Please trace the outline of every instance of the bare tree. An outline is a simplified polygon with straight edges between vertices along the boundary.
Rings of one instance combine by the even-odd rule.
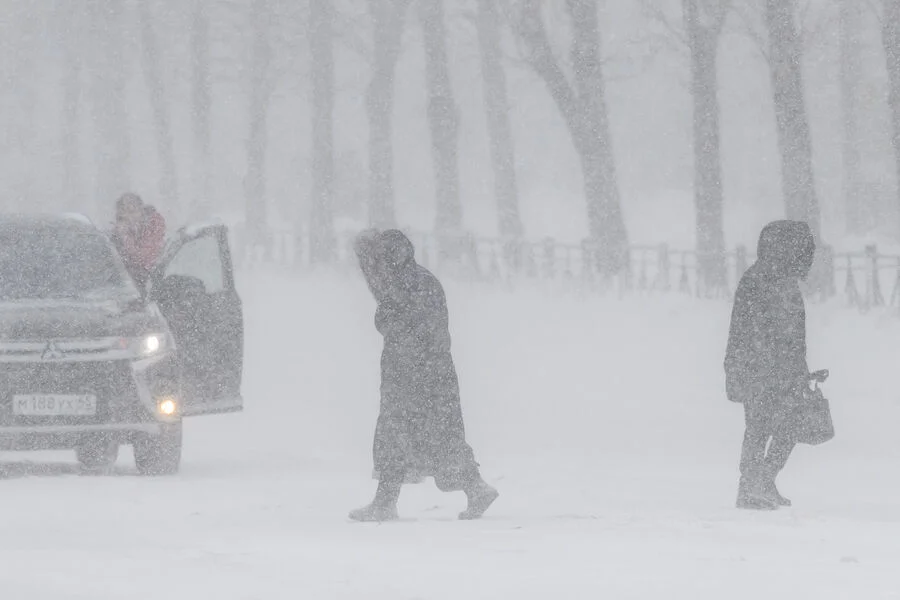
[[[194,9],[191,21],[192,87],[192,120],[194,139],[194,195],[192,205],[192,210],[196,216],[204,214],[210,209],[211,145],[210,116],[211,106],[211,77],[210,58],[209,11],[208,0],[194,0]]]
[[[30,174],[30,169],[23,168],[35,159],[35,127],[40,116],[36,108],[39,95],[39,82],[34,75],[39,66],[38,53],[43,18],[27,4],[8,6],[0,25],[0,32],[3,36],[0,49],[3,54],[0,64],[0,98],[4,130],[0,131],[3,141],[0,157],[5,171],[2,176],[2,185],[7,197],[6,202],[35,202],[38,206],[47,207],[48,199],[44,199],[45,193],[39,193],[41,182]],[[18,209],[15,205],[7,205],[7,209]]]
[[[889,83],[889,102],[892,119],[892,144],[895,155],[897,174],[898,196],[898,203],[900,203],[900,0],[884,0],[884,13],[882,19],[882,33]]]
[[[812,160],[812,144],[805,102],[801,71],[802,41],[795,24],[795,0],[766,0],[765,20],[768,36],[769,59],[779,145],[782,161],[782,182],[787,216],[792,219],[807,221],[818,239],[820,232],[820,209],[816,193]]]
[[[861,66],[860,46],[861,24],[860,19],[863,7],[860,0],[839,0],[840,46],[840,72],[843,128],[842,147],[842,182],[847,231],[851,233],[861,233],[864,227],[863,209],[860,188],[860,160],[858,123],[859,101],[857,89],[860,78]]]
[[[506,76],[502,62],[501,40],[498,9],[495,0],[478,0],[478,14],[476,18],[480,51],[482,76],[484,83],[484,98],[494,176],[494,183],[499,219],[499,230],[503,236],[520,237],[523,229],[520,215],[514,146],[509,116]]]
[[[180,208],[177,203],[177,171],[172,130],[168,107],[164,80],[162,75],[157,41],[153,26],[153,18],[149,2],[138,2],[140,20],[142,47],[142,65],[149,93],[154,120],[160,171],[159,192],[162,204],[172,211],[176,211]]]
[[[574,82],[570,83],[554,54],[541,13],[542,0],[520,0],[511,21],[525,47],[529,63],[544,82],[564,118],[575,148],[580,157],[584,181],[589,231],[592,241],[596,244],[600,270],[611,275],[628,266],[627,236],[622,213],[606,105],[600,49],[600,35],[597,11],[597,0],[565,0],[572,27],[573,38],[570,50],[573,64]]]
[[[81,29],[83,21],[80,6],[76,3],[66,3],[62,14],[63,40],[65,68],[63,79],[63,109],[62,132],[63,172],[63,187],[64,197],[75,206],[81,208],[85,200],[80,160],[80,129],[82,88],[81,84],[82,62],[80,43],[83,38]]]
[[[462,209],[459,190],[458,145],[459,112],[453,96],[446,42],[446,31],[443,0],[419,0],[419,15],[423,33],[426,63],[426,81],[428,92],[427,113],[431,136],[433,161],[435,174],[437,211],[435,228],[438,233],[459,233],[462,228]]]
[[[691,87],[693,102],[693,132],[697,245],[699,273],[707,289],[722,289],[726,286],[727,272],[725,251],[722,179],[717,67],[718,47],[723,28],[731,7],[731,0],[683,0],[683,11],[691,59]]]
[[[376,227],[385,228],[394,226],[396,221],[394,201],[393,176],[393,147],[394,75],[402,44],[405,17],[412,0],[369,0],[369,8],[373,23],[373,70],[367,93],[367,107],[369,127],[370,208],[369,213],[370,223]]]
[[[727,283],[727,268],[725,248],[721,146],[720,139],[720,107],[718,97],[718,59],[719,45],[727,19],[733,8],[733,0],[680,0],[683,28],[672,22],[657,0],[645,0],[643,8],[663,29],[666,44],[679,50],[686,46],[689,52],[691,78],[690,85],[693,107],[694,190],[698,267],[700,282],[708,292],[723,290]]]
[[[268,249],[268,219],[265,170],[266,166],[266,152],[268,144],[267,120],[272,92],[272,79],[269,72],[271,61],[271,50],[269,38],[271,16],[269,0],[255,0],[251,6],[251,18],[253,37],[250,76],[250,100],[249,104],[250,128],[247,145],[247,171],[244,182],[246,205],[247,242],[252,246],[262,245]]]
[[[91,89],[92,121],[96,128],[94,157],[96,170],[96,185],[92,195],[103,207],[129,188],[130,139],[128,133],[125,93],[126,89],[126,72],[124,45],[122,4],[117,0],[86,0],[92,48],[90,71],[93,79]]]
[[[313,154],[311,220],[311,258],[313,262],[327,262],[333,259],[336,247],[333,220],[334,170],[334,130],[335,76],[334,45],[334,7],[331,0],[310,0],[310,44],[312,64],[313,132]]]

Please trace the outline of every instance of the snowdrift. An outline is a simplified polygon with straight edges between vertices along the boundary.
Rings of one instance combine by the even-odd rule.
[[[894,318],[812,305],[808,323],[811,367],[832,369],[826,392],[832,400],[837,438],[820,448],[799,447],[779,483],[796,508],[765,515],[733,510],[742,427],[742,410],[724,399],[722,364],[729,314],[727,303],[679,297],[597,298],[521,290],[515,293],[448,282],[451,326],[469,437],[486,476],[503,494],[482,522],[460,523],[453,518],[466,503],[462,494],[440,494],[430,482],[405,488],[400,504],[402,522],[380,526],[348,523],[345,512],[370,500],[371,440],[377,411],[380,340],[371,323],[375,307],[361,279],[329,273],[293,277],[259,271],[241,274],[247,333],[244,414],[192,420],[186,430],[184,472],[173,479],[136,478],[128,455],[122,457],[117,477],[79,477],[72,456],[3,454],[4,533],[0,538],[0,583],[9,598],[489,598],[760,598],[897,598],[900,521],[898,483],[900,396],[892,376],[900,351],[900,324]]]

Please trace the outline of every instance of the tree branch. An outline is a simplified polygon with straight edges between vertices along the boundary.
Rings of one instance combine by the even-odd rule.
[[[712,20],[710,25],[710,29],[713,35],[717,38],[721,35],[728,17],[732,11],[734,4],[734,0],[707,0],[707,6],[710,1],[714,3],[714,8],[707,8]]]
[[[738,26],[738,31],[752,40],[757,50],[761,56],[767,63],[771,62],[768,46],[768,37],[758,21],[754,22],[753,13],[758,17],[760,16],[758,5],[751,7],[747,5],[750,3],[756,4],[756,0],[745,0],[733,6],[733,13],[737,16]]]
[[[883,13],[883,6],[880,0],[862,0],[866,5],[869,9],[875,16],[878,21],[883,24],[884,20]]]
[[[668,38],[673,42],[685,48],[689,48],[689,39],[684,27],[680,27],[676,26],[655,0],[640,0],[640,7],[641,11],[644,16],[662,27]]]
[[[525,47],[526,60],[545,83],[547,88],[557,104],[571,131],[577,131],[578,103],[574,89],[554,56],[543,22],[540,10],[541,0],[521,0],[510,22],[514,32],[522,41]]]

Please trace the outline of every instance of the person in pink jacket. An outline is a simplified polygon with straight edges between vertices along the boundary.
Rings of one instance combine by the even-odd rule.
[[[144,286],[152,270],[159,259],[165,245],[166,225],[164,217],[152,206],[144,203],[138,195],[127,192],[116,201],[116,220],[112,238],[130,274],[139,285]]]

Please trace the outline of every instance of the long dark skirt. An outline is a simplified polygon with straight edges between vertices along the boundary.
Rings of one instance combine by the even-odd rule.
[[[443,353],[426,357],[416,356],[407,360],[387,351],[382,356],[382,371],[381,408],[376,427],[373,449],[375,477],[415,482],[429,476],[434,477],[437,487],[443,491],[461,490],[479,474],[472,448],[466,442],[457,375],[450,353]]]

